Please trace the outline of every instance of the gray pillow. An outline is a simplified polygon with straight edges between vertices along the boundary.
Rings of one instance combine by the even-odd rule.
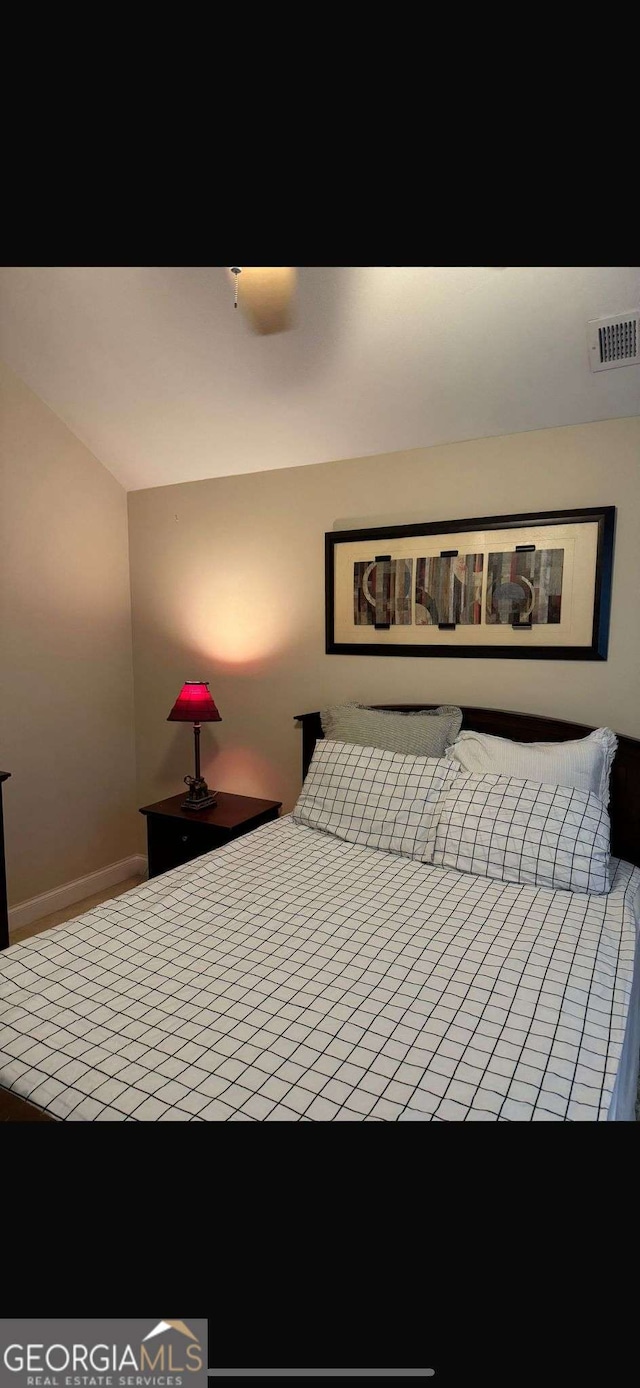
[[[454,741],[460,730],[463,715],[459,707],[445,706],[419,712],[401,713],[367,708],[353,703],[333,707],[321,712],[322,727],[326,738],[345,743],[379,748],[408,755],[442,757],[446,747]]]

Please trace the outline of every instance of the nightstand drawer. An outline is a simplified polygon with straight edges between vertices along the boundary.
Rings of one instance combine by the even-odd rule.
[[[152,877],[188,862],[195,858],[216,848],[224,841],[224,837],[209,825],[192,824],[160,817],[148,816],[149,876]]]

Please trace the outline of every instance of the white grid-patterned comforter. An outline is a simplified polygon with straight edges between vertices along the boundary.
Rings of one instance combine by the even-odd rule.
[[[597,1120],[607,1116],[626,1025],[635,947],[634,905],[640,872],[613,859],[614,887],[607,897],[501,883],[347,843],[284,818],[0,955],[0,1084],[64,1120]]]

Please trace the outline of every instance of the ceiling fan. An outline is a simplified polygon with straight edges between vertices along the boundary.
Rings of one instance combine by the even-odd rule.
[[[295,267],[243,267],[235,266],[228,268],[235,281],[235,307],[241,306],[255,332],[264,335],[273,334],[285,331],[293,326],[292,313],[296,274]]]

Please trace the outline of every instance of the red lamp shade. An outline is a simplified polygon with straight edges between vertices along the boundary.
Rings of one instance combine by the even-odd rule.
[[[185,721],[190,722],[221,721],[221,717],[209,690],[208,682],[196,681],[187,681],[183,686],[169,715],[167,721]]]

